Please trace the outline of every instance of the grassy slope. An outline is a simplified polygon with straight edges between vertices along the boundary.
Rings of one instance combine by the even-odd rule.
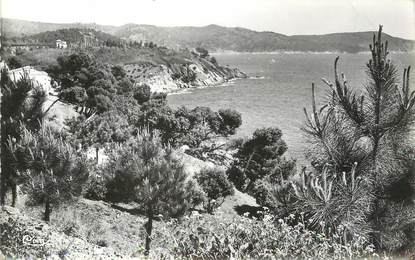
[[[78,238],[94,245],[99,245],[109,247],[119,254],[127,256],[136,256],[140,255],[140,249],[143,244],[145,236],[145,232],[142,226],[147,222],[144,217],[135,215],[112,208],[110,204],[100,201],[93,201],[85,199],[81,199],[74,203],[63,205],[53,210],[50,223],[57,231],[65,234],[66,236]],[[252,202],[252,198],[237,195],[236,197],[230,197],[214,216],[207,214],[200,215],[203,218],[217,218],[222,221],[229,222],[236,221],[241,217],[228,209],[235,204],[248,202]],[[21,206],[22,212],[27,216],[40,220],[43,215],[43,207],[33,207]],[[166,228],[164,221],[157,221],[155,224],[155,230],[162,230]],[[155,237],[154,247],[162,247],[162,243],[163,237]]]

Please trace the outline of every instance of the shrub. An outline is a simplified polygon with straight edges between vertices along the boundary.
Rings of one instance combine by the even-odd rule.
[[[137,101],[140,105],[141,104],[150,100],[151,94],[151,88],[147,84],[143,84],[136,89],[134,93],[134,97]]]
[[[230,135],[234,135],[236,133],[236,129],[241,126],[242,122],[242,118],[240,113],[235,110],[231,109],[219,109],[218,114],[221,122],[218,127],[217,132],[226,137]]]
[[[245,189],[246,181],[247,178],[243,170],[235,165],[232,165],[226,172],[228,176],[228,179],[232,182],[236,189],[240,190],[244,190]]]
[[[10,69],[14,69],[23,67],[22,62],[22,61],[19,57],[15,56],[10,57],[7,61],[7,63]]]
[[[107,192],[105,198],[106,201],[115,202],[130,202],[134,200],[135,194],[132,192],[137,185],[138,180],[136,174],[131,172],[121,171],[116,171],[113,178],[109,180],[106,186]]]
[[[195,49],[198,54],[199,52],[199,54],[201,58],[205,58],[210,55],[209,54],[208,50],[207,50],[204,48],[200,47],[196,47],[196,49]]]
[[[214,210],[222,205],[226,197],[234,194],[234,189],[232,183],[228,180],[226,175],[224,171],[220,168],[216,168],[210,169],[211,168],[206,168],[201,170],[201,171],[196,177],[198,183],[206,194],[207,198],[203,205],[205,209],[209,213],[213,213]]]
[[[334,259],[375,257],[373,245],[361,237],[348,241],[343,241],[342,227],[338,227],[336,234],[331,237],[319,232],[308,230],[303,221],[293,226],[286,224],[292,221],[293,215],[275,222],[270,215],[266,215],[262,221],[239,217],[233,218],[227,218],[211,215],[207,216],[195,215],[179,223],[175,221],[168,222],[165,227],[157,230],[155,235],[153,253],[149,256],[153,259],[170,257],[179,258],[226,259],[230,258],[237,259],[290,259],[294,258],[305,259]]]
[[[212,56],[210,60],[210,62],[214,64],[214,65],[218,65],[216,58]]]
[[[94,177],[90,177],[86,185],[85,190],[84,197],[88,199],[95,200],[105,200],[107,196],[108,190],[107,185],[107,181],[101,176],[92,176]]]

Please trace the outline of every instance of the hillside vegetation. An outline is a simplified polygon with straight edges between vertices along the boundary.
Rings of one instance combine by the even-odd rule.
[[[92,29],[86,28],[69,28],[65,29],[61,29],[49,31],[42,32],[35,34],[28,35],[24,35],[17,37],[9,37],[5,43],[6,45],[21,44],[41,44],[55,46],[55,41],[59,39],[64,40],[70,45],[82,45],[84,38],[84,36],[88,36],[92,40],[94,45],[116,45],[120,46],[124,42],[117,37],[103,32]]]
[[[33,48],[29,50],[18,50],[15,56],[6,51],[2,54],[5,60],[14,61],[9,64],[13,67],[26,66],[33,66],[42,70],[54,65],[58,65],[57,60],[58,56],[74,54],[81,51],[87,53],[99,62],[123,66],[129,78],[137,84],[147,84],[156,92],[167,92],[190,87],[218,85],[231,79],[247,77],[244,73],[235,68],[224,67],[217,63],[215,58],[209,54],[207,50],[200,48],[193,50],[185,49],[175,50],[162,46],[158,46],[151,42],[147,43],[139,42],[127,42],[111,35],[90,29],[83,29],[73,28],[46,32],[20,38],[9,39],[7,44],[12,45],[14,41],[29,44],[33,43],[53,45],[55,39],[65,39],[71,47],[66,49],[46,48]],[[95,45],[85,48],[82,38],[85,33],[91,36]]]

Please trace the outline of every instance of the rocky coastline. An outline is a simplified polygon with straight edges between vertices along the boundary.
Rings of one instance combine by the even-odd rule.
[[[156,64],[149,62],[130,64],[123,65],[128,76],[138,84],[146,84],[150,86],[152,92],[167,93],[188,88],[195,88],[205,86],[213,86],[221,84],[233,79],[244,78],[248,76],[239,69],[221,66],[206,60],[198,60],[180,64],[181,63],[169,64]]]

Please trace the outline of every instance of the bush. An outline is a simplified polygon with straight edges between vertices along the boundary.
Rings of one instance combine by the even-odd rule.
[[[229,180],[232,182],[236,189],[240,190],[244,190],[245,189],[246,181],[247,178],[243,170],[243,169],[240,168],[234,165],[233,165],[226,171]]]
[[[373,245],[361,237],[348,241],[343,241],[342,227],[338,228],[336,234],[332,237],[328,237],[323,233],[307,230],[303,221],[293,226],[286,224],[292,221],[293,215],[275,222],[269,215],[265,216],[263,222],[247,218],[225,218],[221,216],[206,216],[196,215],[179,223],[175,221],[168,222],[165,228],[158,230],[154,237],[154,245],[153,254],[149,257],[156,259],[169,257],[178,258],[223,259],[231,258],[236,259],[291,259],[295,258],[304,259],[329,259],[360,258],[374,256]]]
[[[218,65],[216,58],[212,56],[210,60],[210,62],[214,64],[214,65]]]
[[[107,186],[107,182],[103,177],[99,176],[94,176],[89,178],[88,183],[86,184],[84,197],[88,199],[95,200],[105,200],[107,196],[108,191]]]
[[[7,63],[10,69],[13,69],[20,68],[24,65],[22,65],[22,61],[19,57],[15,56],[10,57],[7,61]]]
[[[135,174],[130,172],[121,171],[117,171],[112,179],[106,184],[107,192],[105,198],[106,201],[115,202],[115,203],[120,202],[130,202],[134,199],[135,195],[132,191],[133,191],[137,184],[138,180]]]
[[[201,170],[201,171],[196,177],[198,183],[206,194],[207,198],[203,204],[205,209],[209,213],[213,213],[214,210],[222,205],[226,197],[234,194],[234,188],[232,184],[228,179],[224,171],[218,168],[206,168]]]
[[[151,88],[147,84],[143,84],[136,89],[134,93],[134,97],[137,101],[140,105],[141,104],[150,100],[151,94]]]
[[[209,54],[208,50],[207,50],[204,48],[200,47],[196,47],[196,49],[195,49],[198,54],[199,52],[199,54],[201,58],[205,58],[210,55]]]
[[[218,113],[221,122],[218,127],[218,128],[217,132],[226,137],[230,135],[234,135],[236,133],[236,129],[241,126],[242,122],[242,118],[240,113],[235,110],[231,109],[219,109]]]

